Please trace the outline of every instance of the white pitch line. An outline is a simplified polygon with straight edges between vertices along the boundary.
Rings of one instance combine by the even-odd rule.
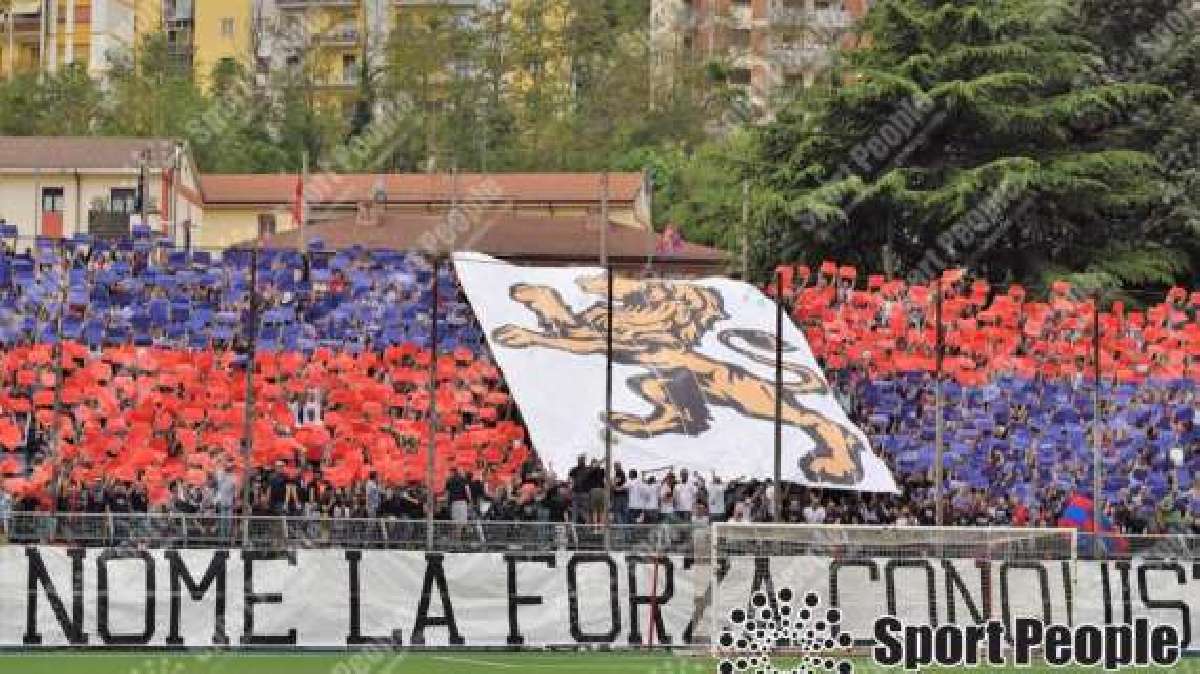
[[[450,662],[457,662],[467,664],[472,664],[504,668],[517,668],[523,666],[515,664],[481,660],[468,658],[449,656],[432,656],[431,659]]]

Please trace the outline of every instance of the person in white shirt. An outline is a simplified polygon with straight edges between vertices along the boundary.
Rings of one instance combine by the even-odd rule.
[[[646,475],[642,485],[643,521],[647,524],[657,524],[660,518],[659,495],[659,488],[653,475]]]
[[[638,472],[634,469],[630,469],[627,474],[627,500],[628,522],[635,524],[640,523],[642,516],[642,512],[641,487],[642,483],[638,478]]]
[[[675,500],[675,491],[677,487],[673,474],[668,473],[659,486],[658,495],[659,508],[661,519],[664,523],[671,524],[676,523]]]
[[[680,473],[680,477],[673,494],[674,500],[673,506],[676,519],[684,524],[690,521],[697,499],[697,486],[685,468]]]
[[[813,524],[824,524],[826,517],[826,510],[820,502],[818,498],[814,495],[811,500],[809,505],[803,509],[803,516],[806,523]]]
[[[708,497],[707,508],[710,520],[719,522],[723,520],[726,512],[724,499],[725,495],[725,488],[719,477],[714,474],[710,482],[707,486],[707,493]]]

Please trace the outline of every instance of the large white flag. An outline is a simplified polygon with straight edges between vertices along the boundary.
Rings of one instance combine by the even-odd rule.
[[[617,276],[614,283],[613,396],[614,457],[627,469],[688,468],[724,478],[772,476],[774,463],[775,385],[775,309],[773,301],[752,285],[724,278],[678,280]],[[603,456],[607,301],[607,279],[603,269],[519,267],[474,253],[455,254],[456,270],[530,431],[535,450],[559,472],[570,467],[577,454]],[[866,436],[847,418],[830,391],[803,334],[787,319],[783,331],[785,372],[782,401],[783,479],[806,484],[869,491],[898,491],[888,468],[871,452]]]

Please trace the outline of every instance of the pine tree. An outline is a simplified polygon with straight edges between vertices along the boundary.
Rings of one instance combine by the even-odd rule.
[[[1130,147],[1122,133],[1135,111],[1156,109],[1171,98],[1165,87],[1137,82],[1106,81],[1098,49],[1077,31],[1079,19],[1070,3],[1051,0],[881,0],[863,22],[864,46],[843,54],[834,80],[844,83],[822,98],[789,108],[763,130],[752,175],[767,195],[757,261],[765,267],[779,259],[832,257],[923,279],[947,267],[966,264],[998,276],[1010,275],[1028,282],[1080,272],[1080,280],[1103,284],[1171,279],[1186,266],[1186,256],[1151,229],[1146,219],[1165,192],[1153,155]]]

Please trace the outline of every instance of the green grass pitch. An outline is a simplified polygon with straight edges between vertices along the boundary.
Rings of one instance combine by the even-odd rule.
[[[599,674],[715,674],[717,662],[704,657],[664,654],[583,652],[579,653],[530,653],[463,651],[440,652],[280,653],[217,653],[213,654],[56,652],[30,654],[0,653],[0,674],[501,674],[507,671],[526,673]],[[1019,672],[1025,674],[1060,674],[1077,671],[1096,671],[1092,668],[1078,669],[1031,667],[1000,669],[975,668],[974,672]],[[854,661],[856,674],[901,673],[903,669],[885,669],[860,658]],[[1200,673],[1200,657],[1182,660],[1173,671]],[[1128,669],[1127,672],[1164,671]],[[949,673],[949,669],[923,671]]]

